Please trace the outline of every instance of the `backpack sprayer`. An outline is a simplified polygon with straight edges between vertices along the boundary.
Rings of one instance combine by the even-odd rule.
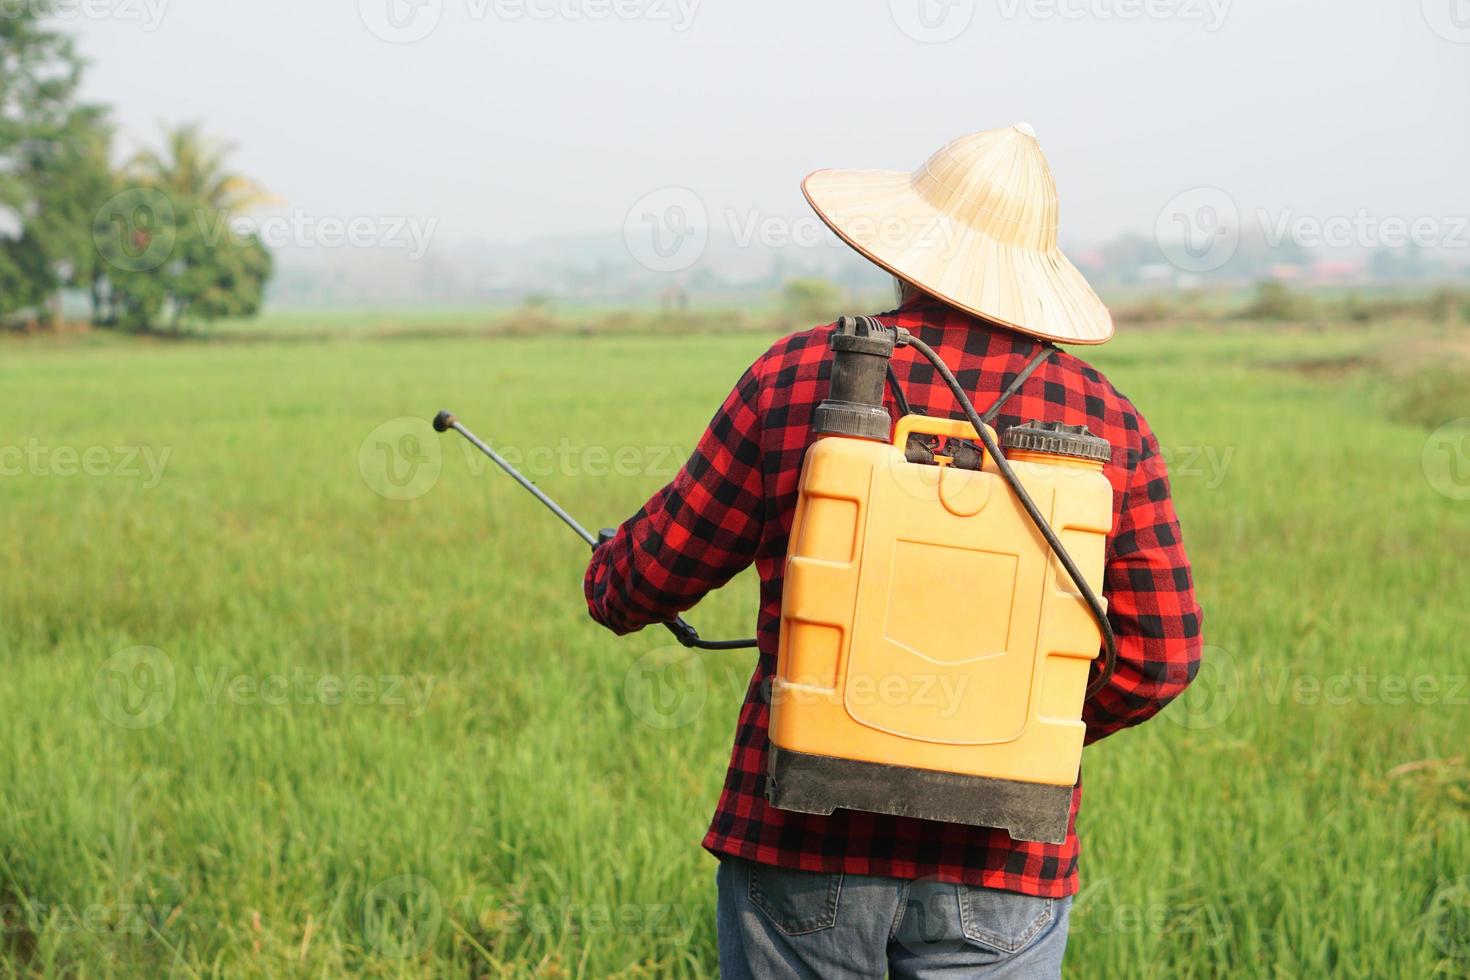
[[[1112,517],[1112,488],[1102,471],[1112,447],[1082,427],[1035,421],[1007,430],[1002,448],[988,421],[1053,350],[1049,347],[1022,372],[984,418],[940,356],[917,336],[867,317],[841,317],[829,343],[834,355],[829,396],[815,411],[816,440],[806,454],[788,552],[776,675],[772,684],[767,800],[779,809],[825,815],[841,808],[1005,829],[1016,840],[1064,842],[1085,732],[1082,703],[1106,683],[1116,664],[1115,641],[1094,584],[1100,583]],[[909,345],[931,363],[962,409],[965,421],[912,414],[889,366],[894,348]],[[433,420],[439,433],[453,428],[521,484],[594,549],[614,532],[593,535],[447,411]],[[712,650],[752,649],[756,640],[706,641],[681,617],[665,625],[685,647]],[[885,381],[903,413],[890,443]],[[1086,678],[1101,647],[1104,663],[1090,686]]]
[[[1085,733],[1083,702],[1109,679],[1116,661],[1115,641],[1093,583],[1100,583],[1112,517],[1112,488],[1102,471],[1112,447],[1082,427],[1036,421],[1006,430],[1004,449],[941,357],[921,339],[867,317],[843,317],[829,340],[834,354],[830,393],[814,414],[817,439],[805,457],[787,560],[777,672],[773,688],[766,797],[777,808],[819,814],[842,808],[1004,829],[1017,840],[1064,842]],[[885,379],[898,392],[889,361],[897,346],[910,346],[930,362],[967,417],[964,421],[904,413],[889,441],[890,417],[883,405]],[[988,412],[990,418],[1054,349],[1045,348]],[[1101,646],[1105,660],[1090,687],[1086,679]]]

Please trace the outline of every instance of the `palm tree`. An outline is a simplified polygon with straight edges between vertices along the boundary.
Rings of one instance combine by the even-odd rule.
[[[164,229],[172,233],[163,265],[125,273],[121,288],[140,304],[135,318],[144,326],[156,316],[169,315],[176,330],[186,315],[195,314],[208,318],[254,312],[259,306],[261,291],[270,274],[270,256],[256,233],[233,226],[234,219],[247,209],[279,203],[264,187],[226,168],[235,145],[208,137],[198,122],[165,128],[162,148],[135,153],[124,168],[125,178],[138,186],[162,194],[173,209],[172,223]],[[222,235],[225,230],[240,231],[244,237]]]
[[[272,204],[276,199],[261,186],[246,178],[226,170],[225,161],[236,146],[207,137],[200,123],[187,123],[174,127],[164,126],[164,145],[161,153],[150,150],[139,151],[128,163],[127,170],[136,180],[229,214],[237,214],[250,208]]]

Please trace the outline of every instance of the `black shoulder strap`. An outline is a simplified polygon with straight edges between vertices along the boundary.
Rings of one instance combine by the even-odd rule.
[[[912,414],[912,410],[896,374],[891,359],[887,367],[887,382],[890,393],[894,400],[899,413],[900,417]]]
[[[1025,383],[1057,349],[1053,346],[1046,345],[1032,359],[1001,394],[997,400],[982,416],[982,420],[987,424],[991,424],[999,414],[1006,402],[1018,392]]]

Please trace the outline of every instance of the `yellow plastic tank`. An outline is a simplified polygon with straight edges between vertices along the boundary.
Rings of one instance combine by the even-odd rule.
[[[1077,780],[1085,730],[1081,715],[1091,661],[1100,654],[1101,634],[1087,606],[989,457],[972,445],[978,436],[968,422],[911,415],[899,420],[892,442],[832,435],[818,439],[805,458],[786,568],[778,665],[773,688],[767,797],[776,807],[822,814],[839,807],[1003,828],[1019,840],[1064,840],[1072,788]],[[1112,523],[1112,491],[1099,458],[1073,452],[1064,438],[1012,439],[1008,431],[1006,458],[1092,588],[1101,594],[1106,538]],[[911,436],[937,436],[932,461],[910,461]]]

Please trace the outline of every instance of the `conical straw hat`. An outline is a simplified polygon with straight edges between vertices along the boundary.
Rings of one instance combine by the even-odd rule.
[[[1102,344],[1113,335],[1112,319],[1106,306],[1057,246],[1058,200],[1052,175],[1032,129],[1024,123],[961,137],[937,151],[913,174],[867,170],[819,170],[803,181],[803,193],[817,213],[842,239],[872,261],[924,291],[960,309],[1038,337],[1073,344]]]

